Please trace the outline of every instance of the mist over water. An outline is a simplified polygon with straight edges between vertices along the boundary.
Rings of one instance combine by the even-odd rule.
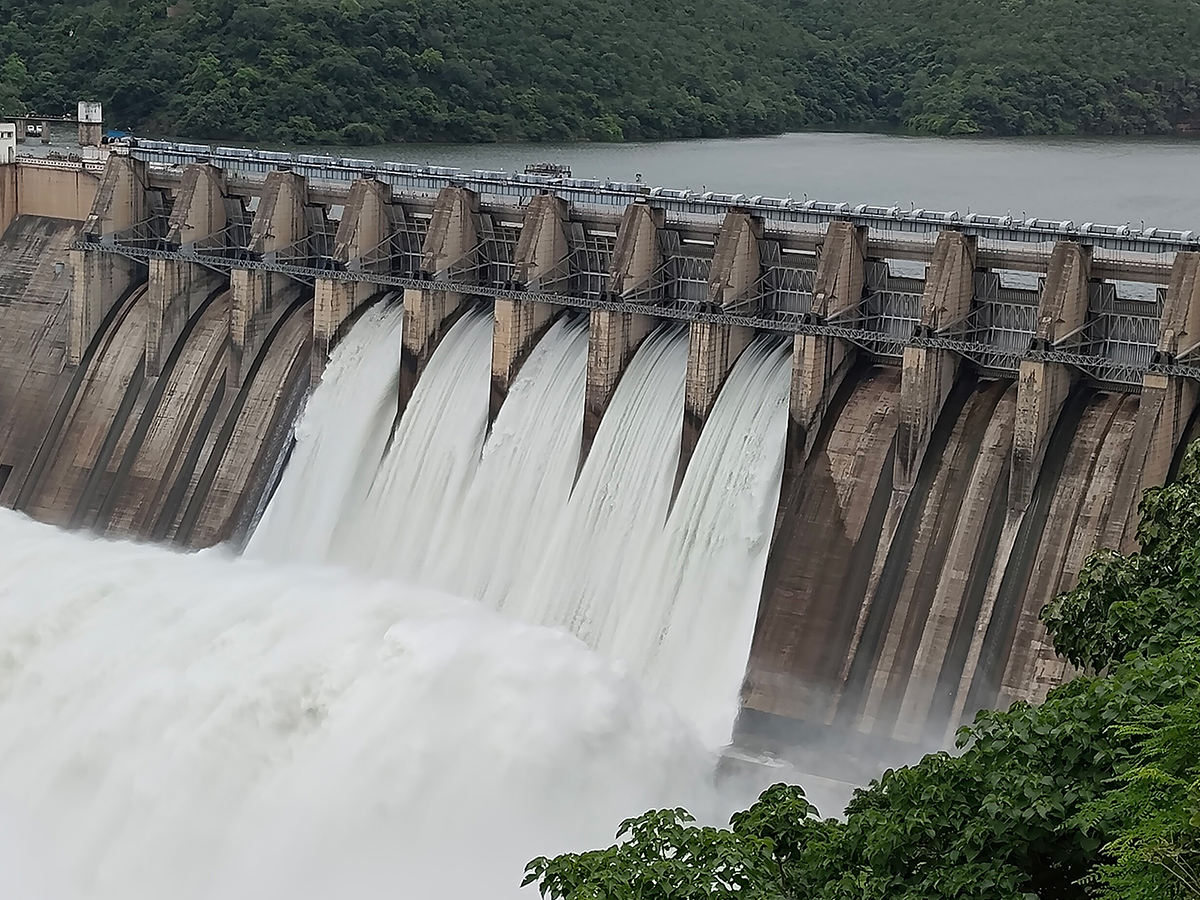
[[[233,559],[221,551],[184,555],[156,547],[84,539],[0,510],[0,864],[0,896],[28,898],[223,898],[505,897],[516,892],[524,862],[536,855],[605,844],[621,819],[651,806],[685,804],[704,815],[717,809],[711,782],[714,759],[675,712],[564,632],[522,625],[472,601],[323,568]]]
[[[0,896],[92,900],[380,897],[498,898],[518,893],[524,863],[535,856],[607,845],[621,820],[652,807],[685,805],[703,821],[720,824],[764,785],[733,779],[716,786],[717,756],[732,726],[779,485],[789,368],[786,350],[761,341],[743,355],[720,396],[668,518],[679,448],[687,348],[682,330],[666,327],[646,340],[623,377],[582,472],[578,470],[587,352],[586,321],[561,317],[533,350],[490,431],[487,423],[492,317],[486,309],[465,312],[433,355],[398,425],[395,410],[403,311],[387,302],[365,313],[337,350],[295,429],[297,442],[283,479],[241,558],[222,547],[193,554],[71,535],[0,510]]]

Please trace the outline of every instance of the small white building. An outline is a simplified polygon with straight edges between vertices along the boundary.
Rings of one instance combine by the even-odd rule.
[[[17,124],[9,122],[0,122],[0,164],[8,164],[15,163],[17,155]]]
[[[97,146],[101,145],[102,133],[103,111],[101,102],[91,101],[79,101],[77,106],[78,138],[81,147]]]

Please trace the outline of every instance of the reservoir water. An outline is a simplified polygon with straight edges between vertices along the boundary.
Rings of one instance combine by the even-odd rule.
[[[674,187],[825,200],[1072,220],[1200,230],[1200,211],[1192,179],[1200,164],[1200,138],[949,138],[855,133],[802,133],[767,137],[615,144],[479,144],[469,145],[397,144],[368,147],[282,147],[273,149],[476,169],[519,171],[533,162],[550,161],[571,166],[574,176],[632,181],[640,174],[645,183]],[[53,134],[59,152],[74,143],[73,133],[60,127]],[[33,143],[23,145],[22,152],[42,154],[48,149]]]

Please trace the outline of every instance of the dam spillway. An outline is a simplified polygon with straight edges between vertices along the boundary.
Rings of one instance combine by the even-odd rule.
[[[470,360],[473,424],[456,433],[464,466],[396,495],[427,511],[448,491],[447,505],[467,504],[477,461],[534,349],[570,316],[587,318],[577,489],[618,478],[624,452],[604,428],[641,350],[674,341],[682,375],[679,404],[667,420],[670,478],[655,476],[645,496],[666,535],[682,499],[697,495],[695,461],[722,456],[702,446],[737,365],[767,337],[785,343],[786,413],[779,421],[777,485],[769,446],[744,452],[767,474],[754,484],[767,505],[760,593],[753,565],[743,570],[758,614],[747,643],[737,740],[771,750],[800,745],[831,729],[873,748],[939,743],[978,708],[1038,697],[1069,674],[1050,649],[1036,613],[1053,594],[1070,587],[1090,549],[1131,545],[1141,489],[1165,480],[1195,414],[1200,336],[1200,246],[1190,233],[666,191],[645,186],[455,171],[149,142],[102,164],[22,161],[2,167],[3,281],[0,502],[54,524],[197,546],[246,541],[289,465],[293,423],[331,354],[358,320],[390,293],[400,351],[357,427],[378,458],[400,453],[405,421],[448,334],[474,321],[478,348]],[[454,525],[431,520],[416,527],[402,575],[431,564],[423,544]],[[535,577],[570,582],[570,566],[611,567],[645,547],[617,544],[597,563],[581,558]],[[591,640],[615,649],[624,612]],[[630,645],[649,639],[678,651],[661,626],[649,625]],[[522,596],[534,618],[564,614],[541,609],[532,588]],[[594,484],[588,466],[600,452],[612,463]],[[744,426],[763,439],[775,426],[748,416]],[[596,601],[610,604],[624,587],[616,577]],[[695,587],[679,592],[675,604],[700,603]],[[358,539],[347,553],[378,553]],[[347,492],[361,475],[342,469]]]

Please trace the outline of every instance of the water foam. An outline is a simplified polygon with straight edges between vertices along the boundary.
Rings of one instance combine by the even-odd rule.
[[[568,504],[559,519],[541,565],[526,572],[505,609],[526,621],[565,627],[595,647],[607,629],[612,628],[625,573],[637,570],[645,553],[665,521],[679,455],[687,358],[687,341],[683,330],[667,327],[647,337],[619,382]]]
[[[651,806],[682,803],[703,814],[713,798],[706,785],[713,761],[679,717],[565,633],[522,625],[469,601],[328,569],[232,559],[221,551],[184,555],[156,547],[84,539],[0,510],[0,859],[22,859],[26,867],[0,867],[0,897],[207,900],[409,897],[496,898],[514,894],[523,862],[535,855],[604,844],[621,818]]]
[[[367,310],[334,351],[317,390],[313,392],[295,428],[296,445],[281,480],[245,551],[248,556],[279,560],[318,560],[330,557],[335,533],[344,519],[365,500],[395,424],[403,311],[399,305],[389,306],[381,303]]]
[[[453,513],[456,525],[436,550],[439,568],[430,581],[461,596],[473,596],[495,607],[503,606],[521,572],[535,568],[546,554],[558,516],[568,502],[578,465],[585,394],[588,335],[587,318],[561,318],[556,321],[533,349],[509,391],[483,447],[482,458],[460,510]]]
[[[432,575],[436,548],[444,545],[454,525],[454,513],[463,502],[478,465],[487,428],[493,323],[491,310],[475,308],[464,313],[447,334],[422,373],[364,501],[351,508],[336,531],[331,558],[365,572],[396,577],[415,583],[425,583]]]

